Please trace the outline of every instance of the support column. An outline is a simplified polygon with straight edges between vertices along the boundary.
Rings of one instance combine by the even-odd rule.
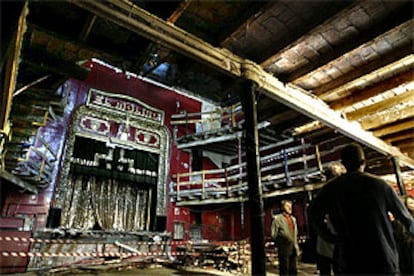
[[[405,188],[401,174],[400,166],[399,165],[399,161],[398,157],[392,157],[392,161],[394,169],[395,177],[396,175],[396,180],[400,193],[400,195],[406,195],[406,191]]]
[[[239,180],[238,184],[241,186],[243,181],[243,177],[242,158],[242,140],[240,136],[238,136],[238,155],[239,175]],[[240,213],[241,233],[241,239],[243,239],[244,240],[246,236],[245,229],[245,220],[244,201],[241,201],[240,206]]]
[[[255,92],[255,86],[254,82],[246,81],[243,86],[243,91],[241,95],[241,99],[245,120],[244,126],[245,138],[245,145],[247,168],[248,192],[248,201],[250,213],[250,239],[251,249],[252,275],[266,275],[265,264],[265,255],[264,222],[264,209],[263,205],[260,170],[259,141],[257,123],[257,110]]]

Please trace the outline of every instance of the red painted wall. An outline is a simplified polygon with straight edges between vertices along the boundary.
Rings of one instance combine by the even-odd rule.
[[[182,95],[175,92],[140,80],[132,76],[128,76],[121,72],[118,72],[113,69],[97,63],[90,62],[86,65],[91,71],[86,81],[86,87],[82,89],[85,96],[90,87],[108,92],[127,95],[138,99],[153,107],[165,111],[165,124],[173,139],[173,128],[170,123],[171,115],[184,111],[191,113],[201,112],[201,102]],[[189,154],[185,152],[178,152],[175,144],[171,140],[170,173],[166,184],[166,192],[168,192],[171,177],[178,172],[189,172],[184,166],[185,163],[189,164]],[[175,204],[172,203],[167,196],[167,231],[172,231],[174,221],[180,221],[189,222],[189,213],[185,208],[175,208]],[[189,228],[189,223],[185,224]]]
[[[63,150],[69,128],[71,124],[71,118],[75,110],[86,102],[89,88],[93,88],[112,93],[122,94],[134,97],[147,104],[165,112],[165,124],[173,139],[173,129],[170,123],[170,118],[172,114],[178,113],[184,110],[188,112],[201,112],[201,102],[196,100],[166,89],[143,81],[135,77],[127,75],[108,66],[98,63],[89,61],[85,66],[90,69],[90,73],[85,81],[70,80],[65,84],[64,88],[70,91],[68,97],[68,103],[62,121],[56,122],[48,122],[48,125],[40,131],[43,137],[47,139],[51,144],[58,157],[53,181],[45,190],[36,195],[21,192],[14,188],[8,191],[1,211],[1,215],[7,217],[12,217],[23,215],[33,218],[33,228],[42,228],[46,226],[46,219],[50,205],[54,206],[53,193],[59,187],[60,174],[63,166],[64,154]],[[184,163],[189,164],[189,155],[185,152],[178,153],[175,144],[171,140],[170,165],[170,170],[165,190],[168,192],[172,174],[179,172],[186,172],[189,170],[184,167]],[[189,221],[189,212],[184,208],[180,208],[179,215],[174,215],[174,205],[167,197],[167,231],[172,231],[174,220]]]

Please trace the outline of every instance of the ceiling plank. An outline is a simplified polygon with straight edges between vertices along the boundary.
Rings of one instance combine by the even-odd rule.
[[[350,120],[356,120],[365,116],[369,116],[371,114],[378,113],[385,110],[405,102],[413,101],[414,99],[414,90],[410,90],[410,91],[397,95],[376,103],[363,107],[351,112],[346,113],[346,117]]]
[[[302,76],[342,56],[353,49],[372,40],[376,37],[392,29],[406,21],[412,18],[412,10],[411,3],[407,3],[399,9],[397,9],[387,15],[387,17],[383,18],[380,24],[371,27],[364,30],[359,33],[358,38],[336,46],[335,49],[335,53],[332,55],[321,55],[321,58],[319,60],[311,62],[295,71],[290,74],[287,79],[288,82],[292,82]],[[345,11],[340,18],[346,16]],[[308,35],[312,36],[313,34]]]
[[[403,145],[399,146],[401,147],[403,152],[407,153],[410,157],[414,156],[414,144],[410,144],[412,145]]]
[[[344,98],[339,99],[329,103],[332,108],[336,110],[340,110],[345,108],[354,104],[370,98],[377,95],[403,84],[410,82],[414,80],[414,73],[410,70],[405,72],[401,73],[383,81],[365,89],[362,89],[357,92],[353,92],[348,96]],[[414,54],[413,56],[413,62],[414,60]]]
[[[365,131],[358,122],[351,122],[343,118],[340,113],[333,110],[320,99],[315,97],[307,91],[303,90],[296,86],[282,83],[258,65],[253,63],[246,62],[242,64],[242,70],[245,78],[257,82],[259,90],[264,90],[268,96],[289,106],[294,109],[308,116],[321,122],[346,136],[351,138],[367,146],[384,154],[399,157],[402,162],[409,166],[414,168],[414,161],[401,153],[397,148],[391,147],[383,141],[377,138],[370,132]]]
[[[340,16],[344,12],[340,10],[345,9],[346,12],[353,8],[352,1],[337,1],[334,3],[330,3],[330,5],[320,5],[319,8],[317,17],[313,17],[312,20],[304,21],[304,24],[300,27],[289,30],[289,35],[286,35],[282,41],[276,45],[267,48],[264,53],[260,53],[262,60],[259,61],[261,66],[265,68],[270,66],[280,58],[285,49],[290,49],[304,40],[296,38],[309,34],[318,32],[322,33],[325,25],[324,22],[333,16],[336,17]],[[231,42],[232,36],[236,36],[241,33],[243,34],[249,29],[249,25],[258,18],[254,17],[243,25],[226,40],[222,45],[225,47],[229,47],[229,39]],[[275,6],[280,5],[277,1],[269,1]],[[271,11],[272,7],[268,7],[266,6],[264,10]],[[273,17],[272,12],[268,16]],[[346,7],[350,5],[350,9]]]
[[[402,142],[394,143],[397,144],[395,145],[399,147],[404,151],[408,151],[406,150],[414,148],[414,140],[410,139],[409,139]]]
[[[414,55],[412,53],[408,55],[401,58],[373,71],[358,77],[353,80],[331,90],[329,90],[317,96],[326,101],[330,102],[348,95],[350,90],[357,89],[360,87],[364,87],[377,82],[383,79],[387,79],[395,74],[412,70],[414,67]]]
[[[394,50],[396,54],[394,55],[383,56],[364,65],[355,70],[350,71],[349,73],[337,78],[332,81],[325,84],[315,89],[314,90],[314,94],[317,95],[326,94],[325,92],[341,86],[346,83],[362,76],[368,74],[373,71],[383,67],[388,64],[394,62],[407,56],[412,54],[412,47],[411,43],[408,43],[403,46],[399,48]]]
[[[348,121],[341,117],[341,114],[333,110],[321,100],[315,97],[308,92],[293,85],[285,85],[258,65],[250,61],[237,56],[226,50],[215,48],[202,40],[148,13],[136,6],[131,6],[130,2],[115,0],[110,3],[94,1],[80,1],[70,0],[70,2],[102,17],[161,44],[164,44],[192,58],[207,64],[230,75],[253,81],[258,85],[257,89],[262,91],[268,96],[314,119],[319,120],[343,134],[384,154],[398,157],[402,163],[414,168],[414,160],[404,155],[397,149],[390,146],[370,133],[363,130],[358,123]]]
[[[149,13],[136,5],[131,5],[130,1],[115,0],[110,3],[106,2],[94,1],[68,0],[68,1],[101,17],[111,21],[148,39],[197,60],[214,67],[224,73],[232,76],[241,77],[240,65],[243,60],[239,57],[227,51],[218,49],[207,43],[201,39]]]
[[[391,64],[372,72],[333,90],[326,92],[318,97],[328,102],[333,110],[340,111],[354,104],[370,98],[391,89],[414,80],[414,75],[411,69],[414,68],[414,55],[412,54]],[[297,132],[301,134],[323,127],[319,122],[315,121],[301,127]],[[384,81],[366,89],[360,88],[367,82],[374,82],[373,79],[385,79]],[[335,94],[337,99],[331,102],[329,99]],[[390,78],[390,71],[397,75]],[[341,95],[349,95],[345,98],[341,98]],[[357,92],[350,92],[358,90]]]
[[[32,53],[24,58],[22,63],[33,68],[38,72],[52,73],[64,76],[68,78],[73,78],[83,80],[86,78],[89,73],[87,69],[79,65],[69,62],[64,59],[60,59],[55,56],[51,53],[43,53],[39,52],[34,54],[32,50]]]
[[[83,42],[85,42],[89,36],[90,33],[95,23],[97,17],[95,16],[97,15],[90,14],[87,19],[83,28],[79,35],[79,40]]]
[[[109,53],[86,46],[80,42],[78,42],[71,40],[42,29],[41,27],[34,25],[30,25],[30,33],[31,31],[30,40],[31,46],[40,49],[46,49],[53,55],[58,59],[62,59],[76,63],[80,61],[87,60],[93,58],[97,58],[109,63],[116,64],[121,64],[122,58],[118,55],[114,53],[110,52]],[[52,44],[56,46],[53,50],[47,44]]]
[[[298,116],[298,113],[296,111],[292,110],[289,110],[284,112],[276,114],[266,119],[272,124],[274,124],[282,122],[291,121]]]
[[[173,24],[175,24],[177,20],[178,20],[188,7],[190,5],[191,1],[192,0],[186,0],[188,1],[181,2],[179,6],[170,16],[167,20],[169,22]]]
[[[380,137],[394,133],[410,129],[412,129],[414,121],[414,117],[402,123],[398,124],[394,124],[394,125],[381,128],[374,131],[373,132],[374,135],[378,137]]]
[[[384,140],[389,143],[397,142],[403,140],[409,139],[413,139],[414,141],[414,131],[410,129],[409,132],[401,133],[400,132],[395,135],[394,135],[390,137],[385,138]]]
[[[384,125],[393,123],[402,120],[409,118],[414,117],[414,106],[410,106],[405,108],[388,112],[375,116],[371,116],[364,119],[360,122],[361,126],[365,129],[371,129],[378,128]],[[411,122],[411,129],[413,126],[413,122]]]

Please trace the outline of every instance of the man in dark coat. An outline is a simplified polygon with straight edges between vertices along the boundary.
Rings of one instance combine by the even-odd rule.
[[[343,148],[341,155],[342,164],[347,168],[347,173],[331,180],[324,186],[310,206],[309,218],[316,231],[325,239],[335,243],[335,258],[338,265],[337,271],[341,274],[347,274],[394,275],[398,273],[398,255],[394,238],[392,225],[389,216],[389,212],[406,226],[410,233],[414,236],[414,221],[408,211],[399,198],[394,189],[383,180],[370,174],[364,173],[365,159],[362,147],[356,144],[351,144]],[[326,228],[325,216],[329,216],[331,224],[335,230],[336,236]]]

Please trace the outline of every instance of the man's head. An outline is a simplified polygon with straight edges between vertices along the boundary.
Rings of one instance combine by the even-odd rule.
[[[281,206],[282,212],[290,215],[292,214],[292,201],[288,200],[282,200],[281,202]]]
[[[412,214],[414,214],[414,196],[410,195],[409,195],[405,197],[404,202],[407,208],[410,212]]]
[[[342,149],[341,154],[341,161],[342,163],[349,172],[353,171],[357,171],[359,170],[363,171],[365,166],[365,156],[362,147],[358,144],[353,143],[346,146]]]

